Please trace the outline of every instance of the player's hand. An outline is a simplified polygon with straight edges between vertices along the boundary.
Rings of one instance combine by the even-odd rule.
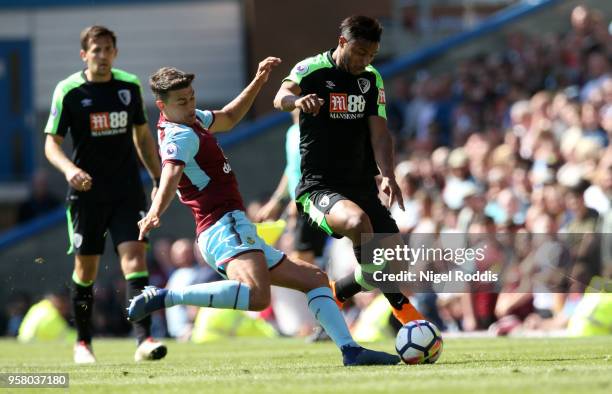
[[[161,222],[158,216],[150,213],[148,213],[145,217],[138,222],[138,226],[140,231],[139,236],[139,241],[143,241],[148,234],[152,229],[160,227]]]
[[[88,173],[77,167],[71,171],[66,174],[66,179],[72,188],[79,191],[89,191],[92,186],[92,177]]]
[[[276,57],[268,57],[259,63],[258,68],[255,79],[264,82],[264,83],[268,81],[270,73],[271,73],[272,69],[281,63],[281,59]]]
[[[405,210],[402,196],[401,191],[394,177],[382,177],[382,179],[380,187],[384,194],[388,196],[387,208],[390,208],[396,201],[403,212]]]
[[[278,199],[272,198],[263,206],[259,209],[255,216],[255,221],[260,222],[272,220],[278,218],[281,212],[282,205]]]
[[[296,100],[294,104],[296,108],[299,108],[302,112],[311,114],[314,116],[318,115],[319,111],[321,107],[325,102],[324,100],[320,98],[315,94],[310,94],[300,98]]]

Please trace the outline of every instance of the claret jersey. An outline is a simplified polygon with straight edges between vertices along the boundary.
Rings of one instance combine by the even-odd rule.
[[[142,96],[142,90],[137,76],[114,68],[109,82],[91,82],[87,80],[84,71],[77,72],[59,83],[54,91],[49,119],[44,133],[65,136],[70,133],[73,143],[72,161],[79,167],[91,175],[93,180],[92,189],[86,193],[69,189],[69,199],[84,199],[108,202],[122,200],[127,196],[136,193],[144,194],[139,174],[138,161],[133,141],[133,126],[147,123]]]
[[[300,113],[300,148],[302,177],[297,192],[297,196],[319,186],[343,189],[357,189],[371,185],[378,170],[375,162],[370,137],[369,116],[379,116],[386,119],[384,86],[381,76],[373,66],[367,66],[364,72],[356,76],[338,68],[332,57],[332,50],[326,52],[299,62],[285,79],[292,81],[299,85],[303,96],[314,93],[325,101],[318,115]]]
[[[161,113],[158,124],[158,140],[163,165],[169,162],[184,165],[183,173],[179,183],[177,193],[182,203],[190,207],[195,218],[198,234],[210,227],[226,213],[235,210],[245,210],[242,198],[239,192],[236,178],[227,159],[214,136],[208,130],[214,122],[214,114],[210,111],[196,110],[196,123],[189,126],[168,121]]]

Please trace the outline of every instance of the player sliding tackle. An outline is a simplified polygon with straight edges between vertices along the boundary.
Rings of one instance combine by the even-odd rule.
[[[160,186],[148,213],[139,223],[141,239],[151,230],[160,226],[160,218],[177,192],[182,203],[191,208],[196,222],[198,246],[207,263],[228,280],[190,286],[177,290],[169,290],[149,287],[133,299],[128,309],[128,316],[131,321],[139,321],[156,310],[177,305],[192,305],[206,307],[260,311],[270,304],[270,285],[288,287],[306,293],[310,310],[342,352],[344,365],[390,365],[400,362],[396,356],[363,348],[355,343],[335,302],[325,274],[314,266],[299,260],[290,260],[282,253],[266,244],[258,237],[254,225],[247,219],[235,175],[212,133],[230,130],[241,120],[251,106],[260,89],[268,80],[271,70],[280,63],[280,58],[268,57],[260,63],[255,77],[239,96],[220,110],[204,111],[195,108],[195,92],[191,85],[194,75],[169,67],[164,67],[150,77],[150,86],[156,97],[156,104],[161,113],[158,124],[158,137],[163,165]]]

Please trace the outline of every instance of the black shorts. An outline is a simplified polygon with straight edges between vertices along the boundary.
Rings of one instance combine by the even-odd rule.
[[[105,242],[107,233],[110,233],[112,241],[116,251],[118,245],[127,241],[137,241],[139,234],[138,221],[143,218],[146,213],[146,200],[143,194],[142,196],[131,196],[122,201],[112,202],[99,202],[83,200],[69,201],[66,212],[67,216],[70,248],[68,254],[73,252],[79,255],[99,255],[104,252]]]
[[[301,252],[312,251],[316,257],[321,257],[323,254],[323,250],[328,237],[326,233],[319,230],[320,229],[311,223],[301,214],[297,216],[296,225],[294,233],[294,250]]]
[[[324,217],[338,201],[345,200],[349,200],[355,203],[367,214],[373,229],[373,233],[399,233],[399,230],[389,211],[381,202],[378,197],[375,186],[368,191],[351,191],[349,190],[337,191],[325,188],[317,189],[313,189],[300,195],[296,200],[297,205],[299,212],[307,218],[309,222],[318,227],[329,235],[339,239],[344,237],[333,232]]]

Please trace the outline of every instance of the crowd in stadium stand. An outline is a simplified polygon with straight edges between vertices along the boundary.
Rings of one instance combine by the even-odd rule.
[[[612,148],[609,143],[612,136],[612,43],[606,20],[596,11],[577,6],[571,14],[572,30],[563,35],[527,36],[516,32],[509,34],[505,48],[468,59],[446,74],[431,76],[424,72],[408,83],[404,80],[395,81],[395,94],[402,99],[390,104],[391,124],[396,135],[398,155],[397,176],[404,193],[406,212],[395,207],[391,210],[403,233],[463,233],[512,234],[506,237],[494,236],[487,243],[498,245],[497,250],[489,250],[488,265],[515,266],[515,280],[505,279],[506,292],[500,294],[486,293],[439,297],[433,308],[426,307],[425,311],[440,312],[448,323],[464,330],[485,329],[501,319],[493,329],[503,333],[524,319],[528,328],[562,327],[570,311],[595,275],[610,277],[612,260],[609,237],[612,230]],[[545,275],[548,288],[533,288],[533,277]],[[591,238],[585,234],[596,232],[603,235]],[[473,242],[485,242],[471,237]],[[557,235],[570,233],[573,237]]]
[[[433,75],[421,70],[413,77],[387,81],[390,99],[388,107],[389,125],[395,137],[397,154],[396,176],[403,193],[405,211],[393,206],[391,211],[408,245],[414,234],[432,234],[429,242],[438,243],[445,237],[462,236],[465,246],[488,245],[485,259],[465,269],[474,271],[493,270],[503,273],[501,291],[481,283],[463,292],[425,292],[413,295],[413,303],[427,318],[449,331],[488,330],[501,336],[516,330],[552,330],[565,328],[583,298],[588,285],[599,277],[612,278],[612,46],[608,22],[599,12],[579,5],[571,14],[572,29],[564,34],[529,36],[519,32],[509,33],[504,47],[466,59],[445,73]],[[184,240],[174,246],[167,240],[160,240],[152,249],[151,284],[165,286],[171,277],[184,284],[200,281],[199,275],[215,281],[214,272],[183,255],[194,249]],[[330,240],[322,263],[334,279],[350,271],[355,263],[350,243],[343,240]],[[174,336],[185,339],[189,337],[197,311],[184,309],[182,315],[169,316]],[[97,291],[97,328],[108,334],[124,333],[126,323],[115,328],[101,313],[107,305],[117,301],[103,300],[106,291]],[[376,299],[374,294],[361,294],[345,308],[348,317],[358,326],[360,317]],[[305,335],[313,322],[304,317],[301,326],[282,334]],[[160,313],[155,320],[156,334],[167,334],[164,317]],[[282,314],[269,310],[263,317],[281,327]],[[291,234],[285,234],[277,245],[286,252],[291,250]],[[16,334],[13,321],[10,334]]]

